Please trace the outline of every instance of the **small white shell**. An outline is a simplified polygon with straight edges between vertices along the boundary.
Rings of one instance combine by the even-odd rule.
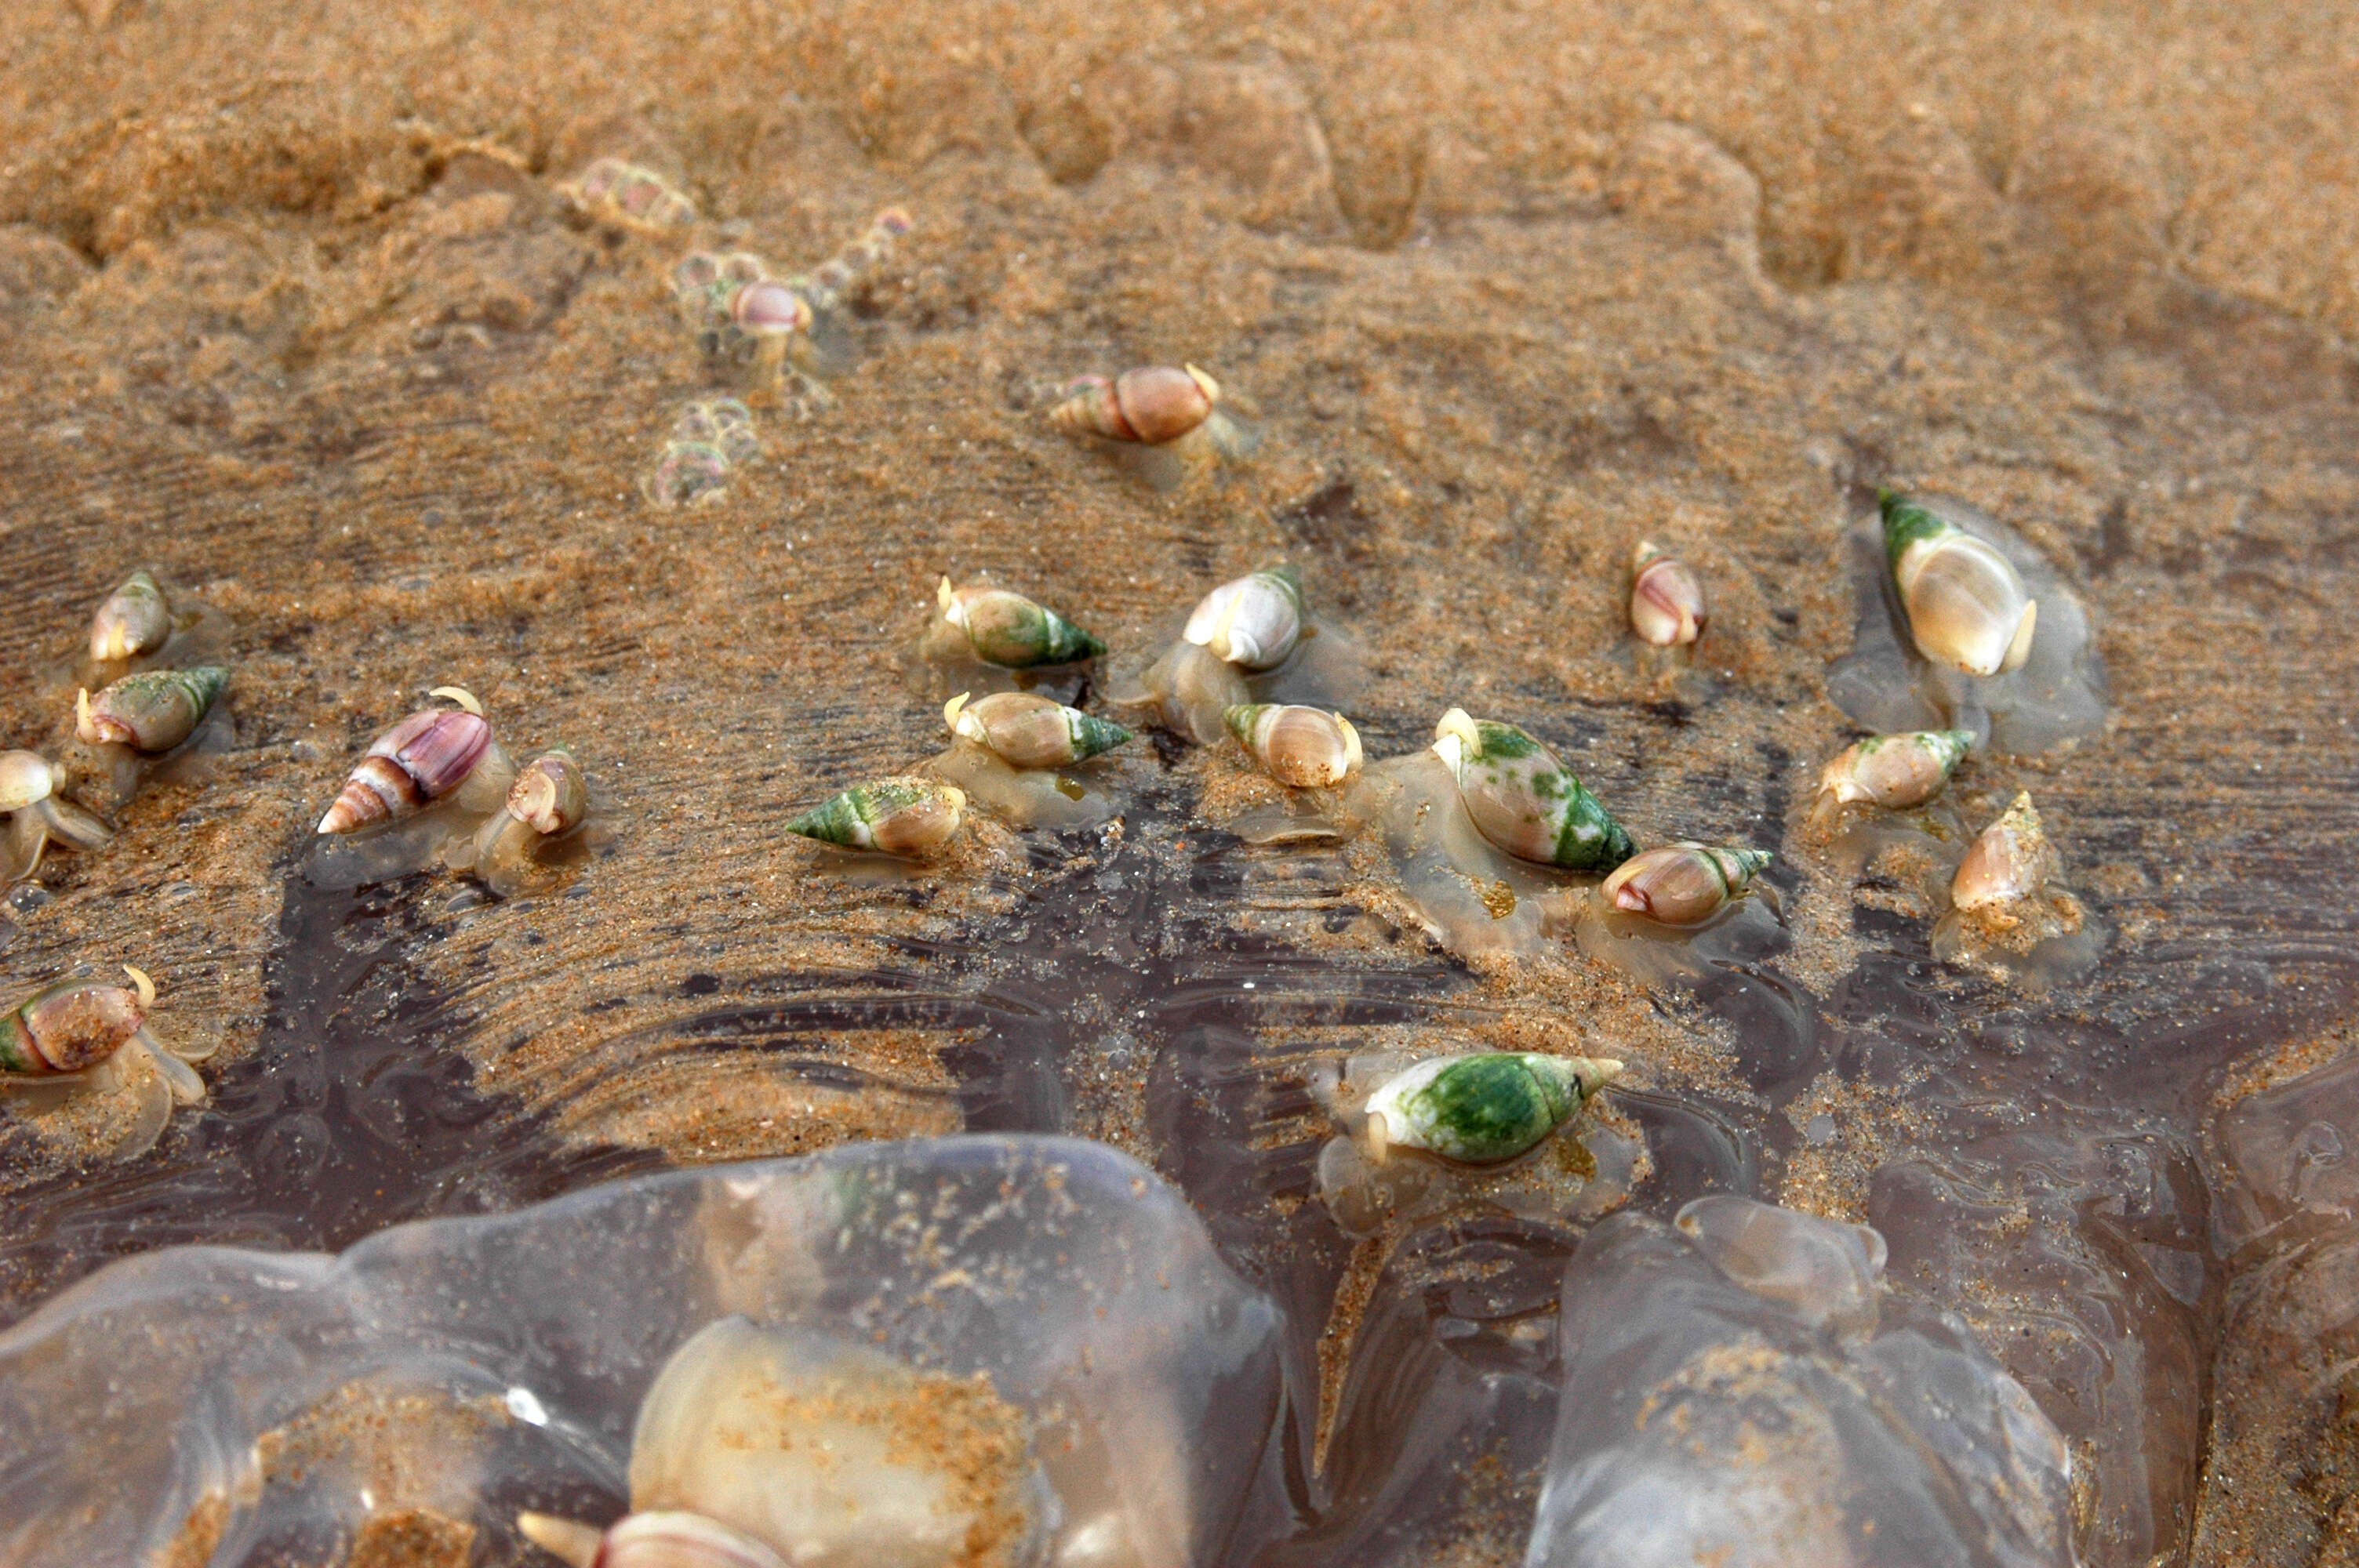
[[[57,769],[49,759],[29,751],[10,751],[0,753],[0,813],[22,810],[51,796],[58,784]]]
[[[1196,605],[1182,633],[1187,642],[1204,647],[1217,657],[1248,670],[1268,669],[1283,662],[1301,637],[1303,608],[1299,574],[1290,567],[1263,569],[1216,588]]]
[[[1635,549],[1632,565],[1633,578],[1629,613],[1634,631],[1646,643],[1665,647],[1696,643],[1705,623],[1707,609],[1701,580],[1690,567],[1644,540]]]

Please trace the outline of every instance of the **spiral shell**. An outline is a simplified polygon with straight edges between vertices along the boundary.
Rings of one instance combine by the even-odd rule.
[[[1454,708],[1438,722],[1433,751],[1451,771],[1471,817],[1486,840],[1519,859],[1581,871],[1608,871],[1630,858],[1636,847],[1615,819],[1540,741],[1514,726],[1474,719]]]
[[[107,1059],[131,1039],[145,1022],[147,1005],[152,1000],[152,988],[133,970],[139,989],[86,980],[68,980],[49,986],[17,1004],[0,1022],[0,1072],[24,1076],[43,1076],[82,1072]]]
[[[1880,497],[1886,549],[1914,643],[1924,656],[1980,677],[2014,670],[2027,660],[2035,633],[2038,608],[2011,563],[1993,546],[1906,497],[1886,491]]]
[[[560,745],[533,759],[520,772],[506,796],[507,813],[545,837],[552,837],[572,830],[586,819],[591,806],[585,773],[570,750]]]
[[[1205,647],[1217,657],[1248,670],[1269,669],[1283,662],[1299,641],[1305,617],[1299,572],[1291,565],[1262,569],[1212,589],[1194,608],[1182,633],[1185,641]]]
[[[530,1512],[517,1516],[518,1533],[574,1568],[788,1568],[787,1559],[761,1541],[701,1514],[674,1510],[632,1512],[603,1532],[584,1525]]]
[[[938,607],[945,622],[963,632],[976,657],[991,665],[1013,668],[1071,663],[1103,655],[1105,644],[1071,622],[1019,594],[994,588],[954,589],[946,576],[938,585]]]
[[[1301,705],[1245,704],[1228,707],[1223,713],[1224,723],[1249,753],[1279,783],[1298,788],[1324,787],[1342,784],[1360,770],[1364,754],[1354,728],[1341,715]]]
[[[13,812],[26,809],[51,797],[60,783],[59,770],[49,759],[27,750],[0,752],[0,812]]]
[[[1773,860],[1771,853],[1746,849],[1712,847],[1690,841],[1641,852],[1623,863],[1602,883],[1601,895],[1610,907],[1647,917],[1663,925],[1681,926],[1700,924],[1745,893],[1756,877]]]
[[[1621,1061],[1520,1053],[1485,1053],[1436,1058],[1419,1063],[1380,1087],[1366,1102],[1370,1142],[1380,1160],[1392,1146],[1413,1148],[1469,1164],[1497,1163],[1525,1153],[1574,1117],[1582,1107],[1625,1070]]]
[[[492,743],[492,729],[475,707],[460,709],[426,709],[412,714],[374,741],[318,826],[319,834],[340,834],[412,816],[460,788],[485,756]]]
[[[1201,427],[1211,416],[1222,395],[1217,382],[1196,366],[1162,366],[1127,370],[1113,379],[1095,375],[1078,379],[1066,388],[1066,396],[1047,416],[1056,427],[1070,434],[1094,436],[1109,440],[1159,446],[1179,439]]]
[[[136,569],[112,592],[94,613],[90,630],[90,653],[93,661],[107,662],[138,657],[162,648],[173,630],[169,604],[159,584],[149,572]]]
[[[902,776],[884,779],[851,788],[785,824],[788,832],[846,848],[909,858],[926,856],[948,842],[963,821],[966,795],[955,786],[923,777]]]
[[[1038,695],[1020,693],[995,693],[973,701],[963,693],[945,706],[944,721],[956,736],[982,746],[1014,767],[1027,769],[1052,768],[1102,753],[1133,739],[1130,730]]]
[[[130,676],[108,685],[94,698],[85,690],[77,698],[77,736],[89,744],[122,744],[144,753],[163,753],[189,739],[229,683],[229,671],[218,666],[201,666],[186,670],[151,670]]]
[[[2003,906],[2032,897],[2060,872],[2060,864],[2027,793],[2019,793],[2006,813],[1976,838],[1954,875],[1950,892],[1953,906],[1968,911]]]
[[[1970,730],[1911,732],[1866,738],[1855,743],[1822,769],[1819,791],[1840,804],[1866,800],[1889,809],[1901,809],[1922,804],[1937,794],[1972,749],[1974,738]]]
[[[1632,565],[1633,579],[1629,613],[1633,629],[1643,641],[1658,647],[1696,643],[1705,623],[1707,608],[1700,579],[1685,563],[1666,554],[1651,542],[1642,541],[1635,549]]]

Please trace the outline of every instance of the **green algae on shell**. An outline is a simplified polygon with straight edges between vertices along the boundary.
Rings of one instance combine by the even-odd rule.
[[[1976,676],[1986,676],[2017,669],[2027,660],[2036,629],[2038,608],[2015,568],[1995,546],[1907,497],[1886,490],[1879,494],[1886,553],[1916,647],[1927,657]]]
[[[132,988],[71,979],[48,986],[17,1004],[0,1022],[0,1073],[33,1076],[80,1073],[110,1057],[139,1030],[145,1020],[145,998]]]
[[[1370,1096],[1365,1108],[1370,1142],[1378,1160],[1393,1146],[1417,1149],[1464,1163],[1496,1163],[1523,1154],[1564,1124],[1624,1070],[1621,1061],[1521,1053],[1483,1053],[1425,1060],[1386,1083]]]
[[[84,689],[77,697],[77,736],[87,744],[122,743],[146,754],[167,752],[185,741],[202,721],[230,681],[227,669],[211,665],[184,670],[152,670],[128,676],[107,686],[94,698]]]
[[[957,786],[921,777],[897,776],[853,786],[785,824],[788,832],[848,849],[875,851],[906,858],[927,855],[949,841],[963,820],[967,797]]]
[[[1009,669],[1073,663],[1101,655],[1106,650],[1101,641],[1049,609],[1010,590],[985,587],[956,589],[947,576],[941,579],[936,594],[942,621],[962,632],[974,655],[985,663]]]
[[[1518,859],[1579,871],[1608,871],[1628,860],[1636,848],[1624,828],[1539,740],[1512,725],[1472,719],[1463,709],[1452,708],[1438,722],[1432,750],[1451,770],[1469,814],[1485,839]]]
[[[1970,730],[1953,730],[1920,731],[1868,737],[1854,744],[1821,770],[1820,792],[1838,806],[1864,800],[1891,810],[1919,806],[1937,794],[1973,748],[1974,736]]]
[[[1599,893],[1609,907],[1646,917],[1664,925],[1682,926],[1702,924],[1748,890],[1756,877],[1774,859],[1770,852],[1684,841],[1643,852],[1624,862],[1603,882]]]
[[[1120,746],[1134,737],[1130,730],[1036,694],[1004,692],[972,699],[965,692],[951,699],[944,708],[944,722],[957,737],[981,746],[1013,766],[1023,769],[1049,768],[1084,760]]]

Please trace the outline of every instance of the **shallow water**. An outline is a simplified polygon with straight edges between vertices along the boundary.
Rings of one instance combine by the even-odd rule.
[[[495,1212],[661,1162],[643,1152],[568,1145],[538,1117],[507,1098],[479,1092],[466,1059],[450,1051],[447,1001],[411,970],[404,949],[432,934],[407,881],[353,892],[314,889],[299,877],[288,879],[276,955],[265,972],[272,1012],[263,1048],[212,1080],[212,1105],[155,1155],[120,1167],[101,1166],[27,1185],[0,1249],[0,1279],[8,1281],[9,1316],[111,1259],[159,1247],[197,1243],[337,1250],[391,1223],[441,1215]]]

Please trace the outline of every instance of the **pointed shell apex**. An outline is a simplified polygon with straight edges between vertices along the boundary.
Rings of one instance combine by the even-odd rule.
[[[1582,1084],[1584,1098],[1593,1098],[1625,1074],[1627,1065],[1621,1059],[1575,1056],[1563,1059]]]
[[[464,710],[478,717],[484,716],[484,710],[479,699],[466,688],[446,685],[430,688],[428,697],[447,698]]]

